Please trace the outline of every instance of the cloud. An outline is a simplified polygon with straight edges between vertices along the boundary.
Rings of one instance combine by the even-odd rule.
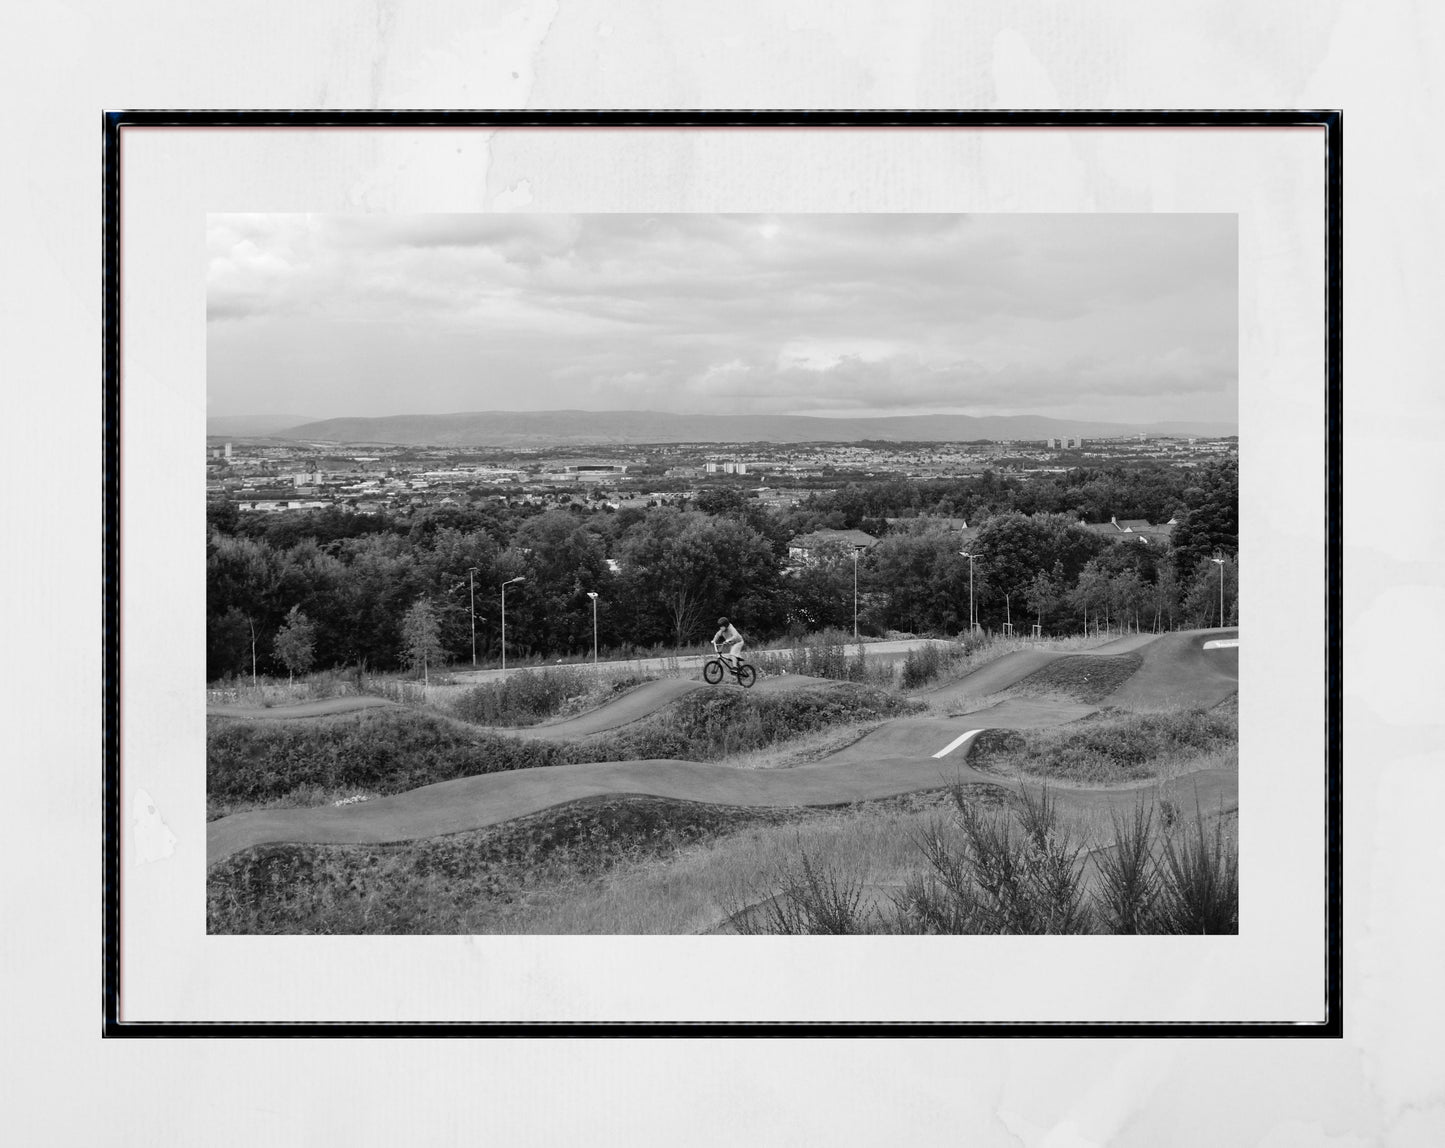
[[[1147,402],[1197,408],[1200,417],[1234,418],[1237,286],[1234,219],[1226,216],[686,215],[569,216],[499,214],[460,216],[212,216],[208,226],[211,408],[256,411],[277,364],[306,363],[306,370],[282,370],[302,406],[317,413],[368,414],[467,409],[632,406],[672,410],[955,409],[1022,410],[1089,402],[1102,419]]]

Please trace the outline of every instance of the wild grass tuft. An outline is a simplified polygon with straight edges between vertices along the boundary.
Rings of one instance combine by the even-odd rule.
[[[1223,820],[1216,821],[1212,833],[1207,833],[1203,817],[1196,802],[1196,815],[1193,825],[1185,829],[1177,839],[1166,837],[1164,842],[1163,891],[1161,909],[1162,931],[1177,934],[1233,934],[1238,932],[1238,851],[1225,837]]]
[[[1112,847],[1098,851],[1094,857],[1101,879],[1096,895],[1101,922],[1107,931],[1116,934],[1136,934],[1158,931],[1156,910],[1161,890],[1157,852],[1153,844],[1154,812],[1141,798],[1134,807],[1132,818],[1126,819],[1111,811],[1114,842]]]
[[[876,931],[876,914],[863,908],[863,879],[837,863],[826,861],[810,854],[800,841],[795,860],[775,871],[771,881],[774,891],[751,904],[737,905],[730,916],[734,929],[744,935],[772,934],[789,935],[805,934],[854,935]]]

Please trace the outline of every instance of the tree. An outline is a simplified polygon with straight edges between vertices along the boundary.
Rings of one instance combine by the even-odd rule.
[[[315,655],[315,628],[298,606],[293,606],[273,642],[273,650],[277,658],[288,670],[289,680],[294,682],[294,677],[297,672],[304,674],[312,667]]]
[[[1042,631],[1045,616],[1054,610],[1063,599],[1064,592],[1063,587],[1062,565],[1056,562],[1051,573],[1038,571],[1025,589],[1025,600],[1038,619],[1038,625]]]
[[[1192,485],[1183,492],[1186,509],[1171,536],[1176,574],[1184,581],[1197,569],[1199,562],[1217,554],[1232,555],[1238,550],[1238,462],[1231,459],[1212,464],[1199,472],[1197,485]]]
[[[406,665],[414,671],[420,669],[425,683],[429,684],[429,663],[440,658],[444,653],[440,638],[440,628],[430,602],[425,598],[419,598],[407,612],[402,621],[402,656]]]
[[[708,615],[727,613],[745,629],[759,634],[773,630],[781,620],[777,557],[770,546],[757,532],[737,519],[664,509],[651,513],[624,541],[620,554],[624,570],[621,591],[634,613],[630,626],[635,641],[648,642],[668,637],[681,648],[701,629]]]

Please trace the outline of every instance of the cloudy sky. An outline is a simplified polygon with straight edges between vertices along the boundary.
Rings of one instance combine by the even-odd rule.
[[[477,215],[460,216],[216,215],[208,220],[208,414],[284,414],[318,418],[469,411],[569,409],[846,415],[1029,413],[1127,422],[1237,419],[1237,251],[1235,218],[1221,215]]]

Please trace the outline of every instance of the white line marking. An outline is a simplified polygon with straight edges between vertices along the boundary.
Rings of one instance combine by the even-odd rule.
[[[1204,643],[1202,648],[1206,650],[1224,648],[1237,648],[1239,645],[1239,639],[1229,639],[1209,640]]]
[[[958,737],[941,750],[933,755],[933,758],[938,759],[946,756],[973,737],[982,731],[977,729],[968,731]]]

